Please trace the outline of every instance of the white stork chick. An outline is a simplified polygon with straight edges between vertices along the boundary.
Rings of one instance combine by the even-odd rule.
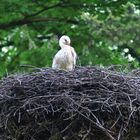
[[[69,37],[65,35],[64,35],[60,38],[59,43],[59,44],[61,48],[61,50],[59,50],[55,56],[54,55],[52,66],[53,69],[59,69],[68,71],[72,71],[75,67],[76,63],[77,55],[73,47],[70,46],[71,41]]]

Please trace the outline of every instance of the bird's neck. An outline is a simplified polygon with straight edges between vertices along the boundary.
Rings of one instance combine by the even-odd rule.
[[[62,50],[63,49],[68,50],[71,48],[69,47],[71,46],[67,45],[64,44],[60,46]]]

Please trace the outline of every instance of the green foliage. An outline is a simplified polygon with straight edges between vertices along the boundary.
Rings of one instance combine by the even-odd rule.
[[[22,1],[20,0],[1,0],[0,7],[0,53],[0,77],[10,72],[17,71],[20,69],[20,65],[26,64],[31,65],[38,67],[50,67],[52,62],[53,57],[58,50],[59,50],[58,39],[61,35],[66,34],[70,37],[72,41],[72,45],[77,52],[80,59],[81,65],[102,65],[100,66],[115,64],[126,64],[131,63],[133,67],[138,67],[140,64],[140,40],[139,36],[140,28],[140,1],[138,0],[122,0],[124,1],[118,0],[111,1],[107,0],[70,0],[72,1],[64,0],[42,0],[38,1],[34,0],[33,1],[27,0]]]

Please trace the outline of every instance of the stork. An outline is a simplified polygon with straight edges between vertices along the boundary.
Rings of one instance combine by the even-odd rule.
[[[73,47],[70,46],[71,41],[69,37],[65,35],[63,35],[59,40],[59,45],[61,48],[56,54],[53,59],[52,68],[54,69],[58,69],[62,70],[71,71],[75,68],[76,63],[77,55]]]

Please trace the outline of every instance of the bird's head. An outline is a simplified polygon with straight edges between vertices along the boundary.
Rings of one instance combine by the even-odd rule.
[[[69,37],[65,35],[63,35],[59,40],[59,44],[61,48],[64,48],[70,46],[71,41]]]

